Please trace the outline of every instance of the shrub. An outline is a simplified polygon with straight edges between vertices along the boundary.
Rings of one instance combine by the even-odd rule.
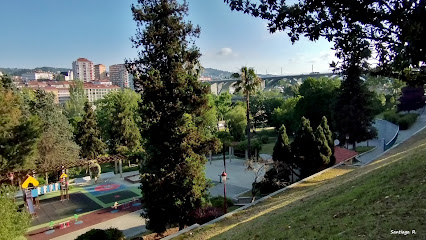
[[[408,113],[410,114],[401,115],[400,120],[399,118],[398,124],[401,130],[405,130],[409,128],[410,126],[416,122],[418,115],[413,113]]]
[[[391,122],[395,124],[398,124],[399,119],[399,115],[393,110],[388,111],[384,112],[383,117],[384,115],[384,120]]]
[[[255,187],[259,190],[261,194],[268,194],[276,191],[287,186],[289,184],[290,178],[290,174],[291,174],[289,170],[281,165],[279,165],[271,169],[266,172],[264,178],[261,182],[257,183]]]
[[[235,147],[235,155],[239,157],[245,157],[245,150],[247,149],[248,143],[246,139],[245,141],[239,142]],[[251,143],[251,156],[255,157],[256,149],[257,151],[257,155],[259,155],[259,153],[262,147],[262,143],[258,140],[252,140]]]
[[[41,177],[38,177],[37,180],[39,183],[39,185],[45,185],[46,183],[45,178]]]
[[[399,114],[394,111],[395,110],[391,110],[384,113],[384,119],[395,124],[399,125],[400,130],[405,130],[409,128],[413,124],[414,124],[417,119],[418,115],[418,114],[413,113],[403,114]]]
[[[222,215],[224,213],[223,212],[222,208],[214,207],[206,207],[202,208],[199,208],[192,212],[191,217],[192,219],[190,220],[194,223],[203,224],[208,222]]]
[[[223,206],[224,201],[224,197],[222,196],[218,196],[210,198],[210,202],[213,207],[215,207],[222,208]],[[233,201],[229,198],[227,198],[227,206],[229,207],[234,205]]]
[[[126,239],[123,233],[119,230],[115,228],[110,228],[105,230],[99,229],[92,229],[89,231],[77,237],[76,240],[95,240],[99,239],[108,240],[122,240]]]

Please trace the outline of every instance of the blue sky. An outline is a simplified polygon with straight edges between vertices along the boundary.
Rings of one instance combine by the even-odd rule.
[[[133,48],[129,39],[136,32],[136,25],[132,18],[130,7],[137,0],[70,0],[66,1],[50,0],[22,0],[20,1],[2,1],[0,17],[0,67],[7,67],[30,68],[46,66],[71,68],[72,61],[80,57],[85,57],[97,64],[101,63],[107,66],[124,62],[124,58],[133,58],[137,56],[137,49]],[[330,49],[333,45],[324,40],[313,42],[303,39],[293,45],[285,33],[269,34],[264,20],[254,18],[232,10],[221,0],[189,0],[189,15],[187,19],[201,27],[201,37],[195,41],[202,53],[201,62],[204,67],[208,67],[235,72],[242,66],[254,67],[258,73],[265,73],[280,74],[282,69],[283,74],[306,73],[311,72],[313,64],[314,71],[323,72],[330,72],[329,63],[334,59],[334,52]]]

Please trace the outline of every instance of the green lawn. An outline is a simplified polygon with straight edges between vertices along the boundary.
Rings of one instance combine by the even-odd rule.
[[[262,145],[262,149],[260,150],[260,154],[267,154],[272,155],[274,146],[275,144],[275,142],[271,143],[264,144]]]
[[[375,148],[374,146],[357,146],[356,148],[356,152],[360,154],[371,150]]]
[[[423,239],[426,235],[425,221],[426,203],[426,160],[426,129],[411,139],[386,153],[378,160],[362,168],[357,168],[346,166],[332,169],[273,197],[263,202],[207,227],[195,230],[191,234],[183,235],[179,239],[187,237],[193,239],[343,239]],[[391,230],[417,231],[416,235],[410,234],[406,236],[391,234]]]

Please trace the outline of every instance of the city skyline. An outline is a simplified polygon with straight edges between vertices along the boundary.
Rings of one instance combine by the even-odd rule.
[[[0,18],[0,26],[7,37],[0,39],[0,67],[25,68],[31,68],[47,66],[54,67],[72,68],[72,61],[81,57],[88,58],[95,64],[103,64],[107,66],[123,63],[125,59],[134,59],[137,55],[137,49],[132,48],[130,37],[136,33],[136,24],[132,18],[130,5],[137,2],[129,0],[117,1],[101,1],[97,0],[86,2],[79,0],[71,2],[55,2],[44,0],[33,2],[27,0],[22,2],[8,2],[4,3],[6,11]],[[324,40],[313,42],[303,38],[293,46],[285,33],[269,34],[265,21],[237,12],[232,12],[223,1],[213,1],[207,2],[189,1],[189,14],[186,19],[201,27],[201,35],[195,42],[202,54],[201,64],[205,67],[234,72],[243,66],[254,67],[259,74],[287,74],[308,73],[312,71],[319,72],[330,72],[329,63],[335,59],[331,44]],[[15,14],[20,11],[19,15]]]

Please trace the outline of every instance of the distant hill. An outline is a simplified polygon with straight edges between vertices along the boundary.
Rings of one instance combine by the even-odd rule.
[[[55,73],[59,71],[60,72],[68,71],[72,69],[63,68],[47,67],[36,67],[38,68],[31,69],[13,68],[0,68],[0,72],[5,73],[12,76],[20,76],[25,73],[37,70],[39,70],[47,72],[51,72]]]
[[[221,70],[210,68],[204,68],[204,70],[202,74],[201,75],[205,77],[210,77],[213,79],[225,79],[230,78],[230,76],[234,73],[230,72]],[[262,74],[258,74],[259,77],[272,77],[277,75],[266,74],[268,75]]]
[[[211,77],[213,79],[222,79],[231,78],[229,77],[233,74],[231,72],[225,71],[220,70],[211,68],[204,68],[204,70],[202,74],[201,75],[205,77]]]

